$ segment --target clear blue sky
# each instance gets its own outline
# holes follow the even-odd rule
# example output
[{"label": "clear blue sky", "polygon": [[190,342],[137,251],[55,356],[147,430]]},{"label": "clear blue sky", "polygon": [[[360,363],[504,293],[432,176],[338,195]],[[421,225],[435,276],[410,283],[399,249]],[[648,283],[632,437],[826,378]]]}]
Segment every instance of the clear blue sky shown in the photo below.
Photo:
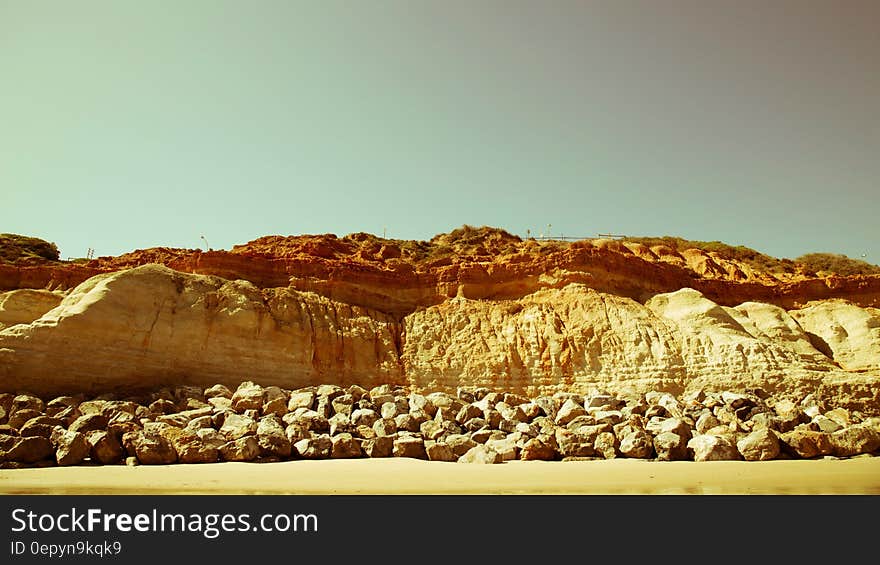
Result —
[{"label": "clear blue sky", "polygon": [[869,0],[613,0],[260,1],[248,2],[187,0],[42,2],[0,0],[0,228],[57,242],[64,257],[116,254],[149,246],[199,247],[204,233],[213,248],[226,248],[266,234],[386,232],[390,238],[426,239],[465,224],[498,226],[520,235],[552,228],[552,234],[592,236],[601,231],[635,235],[672,235],[747,245],[777,256],[792,257],[811,251],[829,251],[880,262],[880,2]]}]

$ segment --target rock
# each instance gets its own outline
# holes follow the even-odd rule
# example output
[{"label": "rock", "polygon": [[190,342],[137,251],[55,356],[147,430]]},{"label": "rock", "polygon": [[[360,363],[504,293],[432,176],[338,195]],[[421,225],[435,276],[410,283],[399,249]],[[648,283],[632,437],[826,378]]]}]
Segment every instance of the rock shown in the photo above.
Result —
[{"label": "rock", "polygon": [[247,462],[255,460],[259,456],[261,451],[257,438],[252,435],[248,435],[223,444],[219,449],[220,458],[224,461],[233,462]]},{"label": "rock", "polygon": [[391,437],[385,436],[377,436],[375,438],[363,441],[361,445],[363,452],[367,457],[374,458],[379,458],[390,457],[392,453],[394,441]]},{"label": "rock", "polygon": [[617,457],[617,453],[618,441],[612,432],[600,432],[594,441],[594,449],[597,453],[602,455],[606,459],[613,459]]},{"label": "rock", "polygon": [[219,430],[228,440],[232,441],[246,436],[255,434],[259,425],[252,418],[234,413],[230,413],[225,418],[222,425]]},{"label": "rock", "polygon": [[331,401],[331,405],[333,408],[335,414],[339,414],[350,415],[353,410],[353,406],[356,401],[352,395],[345,393],[335,398]]},{"label": "rock", "polygon": [[458,459],[458,463],[485,464],[491,464],[502,463],[502,456],[494,450],[484,445],[477,445],[469,450],[462,456]]},{"label": "rock", "polygon": [[343,433],[331,438],[332,445],[330,458],[356,458],[361,457],[362,453],[361,447],[357,440],[349,433]]},{"label": "rock", "polygon": [[491,439],[486,441],[485,446],[497,452],[500,456],[502,461],[519,460],[520,452],[515,440],[509,436],[507,438],[501,439]]},{"label": "rock", "polygon": [[47,416],[38,416],[27,421],[19,430],[19,435],[23,437],[36,436],[50,437],[55,427],[61,426],[62,422],[58,419]]},{"label": "rock", "polygon": [[86,439],[90,446],[90,451],[89,456],[91,460],[103,464],[113,464],[119,462],[122,458],[124,454],[122,446],[117,437],[106,431],[100,430],[85,433]]},{"label": "rock", "polygon": [[869,427],[856,425],[831,433],[829,437],[834,455],[838,457],[851,457],[862,454],[877,451],[880,447],[880,433]]},{"label": "rock", "polygon": [[441,442],[431,441],[429,442],[425,442],[425,447],[427,456],[430,461],[454,462],[458,460],[458,456],[456,456],[448,445]]},{"label": "rock", "polygon": [[[167,414],[172,414],[178,411],[178,407],[173,401],[166,399],[158,399],[150,404],[149,409],[150,412],[156,415]],[[85,413],[89,413],[89,411],[81,409]],[[103,408],[101,408],[100,412],[95,413],[103,413]]]},{"label": "rock", "polygon": [[527,441],[520,451],[520,459],[524,461],[542,460],[547,461],[553,461],[556,457],[556,449],[554,445],[555,441],[551,441],[547,436],[542,436],[537,438],[532,438]]},{"label": "rock", "polygon": [[351,433],[355,427],[351,423],[349,416],[343,412],[334,414],[328,421],[329,425],[329,434],[332,436],[342,433]]},{"label": "rock", "polygon": [[378,436],[390,436],[398,432],[397,427],[395,420],[385,419],[379,419],[374,422],[373,429]]},{"label": "rock", "polygon": [[299,408],[313,409],[315,402],[316,396],[313,391],[305,390],[303,391],[295,391],[291,393],[288,403],[288,411],[292,412]]},{"label": "rock", "polygon": [[372,427],[379,418],[379,415],[374,410],[368,409],[356,409],[351,413],[351,417],[350,419],[353,426],[362,426]]},{"label": "rock", "polygon": [[14,412],[9,416],[7,421],[10,426],[16,429],[20,429],[23,425],[32,419],[43,415],[41,411],[25,408]]},{"label": "rock", "polygon": [[287,413],[288,409],[288,396],[282,389],[276,386],[271,386],[264,389],[264,401],[261,410],[263,416],[275,414],[280,417]]},{"label": "rock", "polygon": [[0,461],[11,461],[23,463],[33,463],[50,458],[54,455],[55,451],[49,439],[42,436],[32,436],[28,437],[21,437],[15,438],[10,441],[11,446],[5,452],[0,447]]},{"label": "rock", "polygon": [[457,457],[464,455],[464,454],[479,443],[465,435],[452,434],[445,439],[445,442],[455,455]]},{"label": "rock", "polygon": [[311,431],[318,432],[325,432],[329,431],[329,422],[328,418],[313,410],[305,410],[294,412],[296,421]]},{"label": "rock", "polygon": [[473,404],[465,404],[455,416],[455,421],[460,424],[464,424],[472,419],[479,418],[483,418],[484,414],[483,410]]},{"label": "rock", "polygon": [[799,310],[792,310],[790,314],[810,337],[816,348],[832,358],[847,371],[864,371],[880,369],[880,358],[877,354],[880,349],[880,314],[875,310],[865,309],[845,300],[833,299],[811,302]]},{"label": "rock", "polygon": [[802,458],[808,459],[833,453],[834,449],[828,434],[821,432],[809,430],[802,428],[797,428],[779,435],[781,443],[781,448],[791,455]]},{"label": "rock", "polygon": [[178,462],[191,464],[202,463],[212,463],[218,461],[219,451],[217,447],[212,445],[206,444],[194,431],[178,430],[169,438],[175,451],[177,452]]},{"label": "rock", "polygon": [[185,428],[189,430],[196,431],[200,429],[213,428],[213,421],[212,416],[206,416],[208,415],[194,418],[188,422]]},{"label": "rock", "polygon": [[10,407],[10,412],[13,414],[22,410],[31,410],[42,414],[45,410],[45,405],[42,399],[33,395],[27,394],[22,394],[14,397]]},{"label": "rock", "polygon": [[812,419],[812,423],[817,426],[820,431],[827,433],[832,433],[837,431],[843,429],[843,426],[835,421],[820,414],[816,416]]},{"label": "rock", "polygon": [[57,426],[52,434],[50,440],[55,450],[56,461],[59,466],[65,466],[76,465],[82,462],[90,454],[90,446],[83,433],[65,430],[61,426]]},{"label": "rock", "polygon": [[333,444],[329,435],[320,435],[315,437],[304,439],[299,441],[294,444],[295,451],[304,459],[326,459],[330,457]]},{"label": "rock", "polygon": [[555,436],[560,454],[564,457],[586,457],[595,455],[595,451],[593,447],[593,443],[595,436],[584,435],[562,428],[558,428],[555,432]]},{"label": "rock", "polygon": [[734,460],[740,460],[741,457],[734,444],[727,438],[723,436],[702,434],[694,436],[687,444],[687,447],[693,451],[695,461],[711,461]]},{"label": "rock", "polygon": [[107,417],[101,414],[86,414],[76,419],[68,428],[68,430],[77,432],[86,433],[92,431],[107,429],[109,422]]},{"label": "rock", "polygon": [[620,441],[619,450],[622,455],[629,458],[647,459],[652,457],[654,451],[652,438],[645,432],[640,430],[636,430],[623,437]]},{"label": "rock", "polygon": [[421,438],[411,437],[399,437],[394,440],[392,454],[396,457],[403,457],[419,459],[427,459],[427,454],[425,448],[424,442]]},{"label": "rock", "polygon": [[722,425],[722,423],[713,413],[706,411],[697,420],[695,425],[696,431],[700,434],[706,434],[707,431]]},{"label": "rock", "polygon": [[746,461],[765,461],[777,458],[780,452],[780,445],[777,435],[771,430],[765,428],[754,431],[737,442],[737,449]]},{"label": "rock", "polygon": [[653,443],[658,459],[662,461],[680,461],[688,459],[687,443],[689,439],[672,432],[662,432],[653,438]]},{"label": "rock", "polygon": [[264,388],[250,381],[245,381],[239,385],[232,397],[232,407],[234,411],[240,413],[247,409],[261,410],[264,403]]},{"label": "rock", "polygon": [[587,414],[586,410],[579,404],[569,399],[562,406],[557,413],[555,420],[556,424],[561,426],[565,425],[579,416],[582,416]]},{"label": "rock", "polygon": [[734,410],[735,410],[748,405],[754,405],[754,403],[747,395],[727,391],[721,393],[722,401]]},{"label": "rock", "polygon": [[145,464],[149,465],[158,464],[169,464],[177,462],[177,454],[170,441],[158,433],[136,432],[128,432],[123,437],[123,444],[129,444],[131,447],[140,464]]},{"label": "rock", "polygon": [[533,403],[539,407],[545,416],[555,421],[558,410],[558,406],[553,398],[546,396],[541,396],[532,400]]},{"label": "rock", "polygon": [[203,393],[204,397],[209,399],[212,398],[221,398],[232,399],[233,393],[229,388],[221,384],[216,384],[205,389]]},{"label": "rock", "polygon": [[411,414],[405,413],[397,416],[394,420],[397,430],[403,430],[411,432],[418,432],[420,429],[420,422]]},{"label": "rock", "polygon": [[824,416],[838,424],[842,427],[847,427],[855,423],[850,412],[843,408],[837,408],[832,410],[827,411]]},{"label": "rock", "polygon": [[420,410],[425,412],[431,418],[435,417],[438,408],[426,397],[420,394],[412,393],[409,397],[410,410]]},{"label": "rock", "polygon": [[256,429],[256,435],[261,455],[266,456],[274,456],[282,458],[288,458],[291,454],[291,442],[287,435],[286,430],[280,418],[276,415],[268,415],[260,419]]}]

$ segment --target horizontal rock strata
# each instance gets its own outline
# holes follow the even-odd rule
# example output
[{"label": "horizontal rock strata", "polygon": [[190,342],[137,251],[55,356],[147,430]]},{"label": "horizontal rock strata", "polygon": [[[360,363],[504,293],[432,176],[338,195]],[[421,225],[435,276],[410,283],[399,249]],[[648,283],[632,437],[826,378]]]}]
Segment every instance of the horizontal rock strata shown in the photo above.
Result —
[{"label": "horizontal rock strata", "polygon": [[[516,300],[474,300],[460,295],[401,318],[291,288],[260,289],[247,281],[181,273],[158,264],[94,276],[68,293],[58,305],[32,321],[0,329],[0,381],[6,391],[28,390],[43,395],[103,392],[188,384],[204,387],[214,383],[236,386],[243,378],[290,389],[330,382],[343,386],[397,384],[424,391],[454,390],[459,386],[479,386],[534,395],[563,391],[583,394],[597,387],[614,392],[641,393],[664,390],[678,394],[698,388],[743,390],[757,386],[775,394],[801,397],[812,393],[845,407],[875,410],[880,406],[877,365],[880,354],[880,318],[875,310],[840,301],[814,303],[791,313],[770,304],[747,302],[734,307],[722,307],[692,288],[656,295],[644,304],[575,283],[535,292]],[[58,295],[44,292],[32,316],[53,305]],[[0,304],[14,303],[12,292]],[[27,317],[26,309],[10,316]]]}]

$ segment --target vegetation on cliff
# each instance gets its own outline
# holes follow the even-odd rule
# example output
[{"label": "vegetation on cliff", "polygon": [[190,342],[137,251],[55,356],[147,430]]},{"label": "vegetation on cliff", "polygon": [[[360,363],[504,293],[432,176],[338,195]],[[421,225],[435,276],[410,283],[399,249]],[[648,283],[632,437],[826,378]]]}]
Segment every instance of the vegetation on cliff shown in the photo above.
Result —
[{"label": "vegetation on cliff", "polygon": [[56,245],[38,238],[25,236],[14,234],[5,233],[0,235],[0,260],[7,262],[17,262],[21,260],[39,259],[54,261],[59,260],[59,251]]}]

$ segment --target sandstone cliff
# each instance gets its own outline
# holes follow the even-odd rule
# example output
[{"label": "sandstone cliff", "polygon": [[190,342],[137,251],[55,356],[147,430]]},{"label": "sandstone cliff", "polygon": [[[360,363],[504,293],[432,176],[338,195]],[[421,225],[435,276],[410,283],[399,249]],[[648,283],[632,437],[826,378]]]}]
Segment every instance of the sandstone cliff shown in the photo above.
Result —
[{"label": "sandstone cliff", "polygon": [[[602,292],[579,283],[539,290],[515,299],[470,299],[465,292],[400,317],[290,287],[262,289],[247,281],[182,273],[160,265],[147,265],[92,277],[73,289],[59,305],[32,321],[0,330],[0,380],[6,390],[26,390],[46,395],[144,388],[166,384],[235,385],[246,379],[291,388],[331,382],[343,385],[407,384],[418,390],[446,390],[472,385],[536,394],[562,390],[582,393],[596,389],[625,393],[661,390],[679,393],[697,388],[720,390],[758,388],[785,396],[834,396],[835,404],[871,410],[880,406],[876,361],[880,356],[877,311],[838,301],[814,303],[802,311],[787,312],[776,306],[750,302],[726,309],[692,288],[657,294],[643,304],[631,298]],[[848,329],[858,339],[832,338],[827,320],[837,312],[837,326]],[[816,346],[816,335],[825,335],[828,350]]]},{"label": "sandstone cliff", "polygon": [[388,240],[365,234],[285,237],[267,236],[224,252],[158,248],[87,261],[63,262],[46,255],[0,261],[0,314],[0,388],[45,394],[94,393],[180,384],[237,386],[243,379],[291,388],[324,383],[347,385],[406,384],[417,390],[451,390],[464,385],[540,394],[555,391],[587,392],[595,389],[623,392],[758,389],[791,397],[834,396],[834,404],[880,411],[880,275],[818,276],[800,267],[772,271],[718,252],[625,241],[596,240],[571,243],[524,240],[500,230],[464,228],[423,242]]}]

